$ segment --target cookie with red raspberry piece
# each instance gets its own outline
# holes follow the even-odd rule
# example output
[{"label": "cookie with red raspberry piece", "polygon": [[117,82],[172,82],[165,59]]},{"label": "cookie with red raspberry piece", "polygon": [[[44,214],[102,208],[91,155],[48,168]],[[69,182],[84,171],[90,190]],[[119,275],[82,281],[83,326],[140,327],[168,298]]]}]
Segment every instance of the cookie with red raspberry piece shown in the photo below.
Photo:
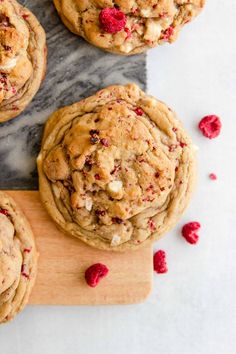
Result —
[{"label": "cookie with red raspberry piece", "polygon": [[45,75],[47,53],[45,32],[35,16],[28,9],[24,7],[15,0],[2,0],[0,3],[0,123],[7,121],[19,115],[27,106],[36,94]]},{"label": "cookie with red raspberry piece", "polygon": [[[118,250],[136,249],[159,238],[174,226],[188,205],[195,182],[195,149],[191,140],[174,113],[165,104],[146,94],[135,84],[129,84],[125,86],[119,85],[102,89],[93,96],[53,113],[46,124],[41,151],[38,158],[39,183],[42,200],[47,210],[55,222],[66,232],[97,248],[109,250]],[[96,141],[90,139],[96,137]]]},{"label": "cookie with red raspberry piece", "polygon": [[35,281],[37,269],[37,260],[38,256],[31,227],[22,212],[11,197],[0,191],[0,286],[0,324],[11,320],[24,308],[27,303],[33,286]]},{"label": "cookie with red raspberry piece", "polygon": [[144,52],[148,49],[158,46],[167,42],[171,43],[175,41],[183,26],[195,18],[201,12],[206,0],[194,0],[190,1],[186,0],[181,1],[177,0],[162,0],[158,1],[154,0],[145,1],[129,0],[115,0],[117,1],[107,0],[96,1],[90,0],[53,0],[56,8],[63,22],[72,32],[82,37],[92,44],[107,51],[123,55],[130,55]]}]

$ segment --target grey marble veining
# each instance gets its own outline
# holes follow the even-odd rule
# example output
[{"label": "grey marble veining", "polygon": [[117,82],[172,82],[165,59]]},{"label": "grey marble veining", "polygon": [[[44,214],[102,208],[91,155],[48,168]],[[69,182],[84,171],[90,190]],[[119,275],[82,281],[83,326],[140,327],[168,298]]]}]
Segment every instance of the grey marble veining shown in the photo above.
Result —
[{"label": "grey marble veining", "polygon": [[146,58],[144,54],[130,57],[124,57],[106,53],[90,45],[67,30],[58,17],[51,0],[19,1],[32,10],[41,22],[47,33],[48,61],[47,76],[40,90],[30,105],[18,118],[0,125],[0,189],[38,189],[36,164],[35,160],[39,151],[44,123],[49,115],[58,108],[75,102],[94,93],[99,89],[111,84],[133,82],[137,82],[144,90],[146,86]]}]

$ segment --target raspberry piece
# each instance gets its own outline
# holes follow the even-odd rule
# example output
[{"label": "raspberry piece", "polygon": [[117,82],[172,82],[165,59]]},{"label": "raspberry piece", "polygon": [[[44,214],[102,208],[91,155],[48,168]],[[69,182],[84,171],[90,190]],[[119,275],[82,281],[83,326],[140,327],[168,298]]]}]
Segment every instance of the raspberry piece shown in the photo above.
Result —
[{"label": "raspberry piece", "polygon": [[113,223],[122,224],[123,222],[123,220],[121,218],[117,217],[113,217],[112,220]]},{"label": "raspberry piece", "polygon": [[0,208],[0,213],[6,216],[9,216],[9,214],[7,210],[5,209]]},{"label": "raspberry piece", "polygon": [[108,33],[116,33],[124,29],[126,24],[126,17],[124,13],[120,10],[116,8],[105,8],[100,12],[99,17],[99,19],[100,25],[103,30]]},{"label": "raspberry piece", "polygon": [[209,176],[210,179],[213,180],[217,180],[217,175],[214,173],[210,173]]},{"label": "raspberry piece", "polygon": [[199,128],[204,136],[210,139],[216,138],[216,137],[220,134],[222,125],[219,117],[215,115],[210,115],[203,117],[199,124]]},{"label": "raspberry piece", "polygon": [[87,269],[85,273],[85,277],[87,284],[91,287],[96,287],[102,278],[103,278],[108,274],[109,270],[106,266],[106,265],[99,263],[98,263],[91,266]]},{"label": "raspberry piece", "polygon": [[196,232],[200,229],[201,226],[199,222],[192,222],[185,224],[182,229],[182,235],[186,240],[188,243],[192,244],[196,244],[198,241],[199,237]]},{"label": "raspberry piece", "polygon": [[144,113],[144,112],[140,107],[136,107],[138,108],[134,109],[134,111],[138,116],[142,116]]},{"label": "raspberry piece", "polygon": [[104,138],[103,137],[100,141],[103,146],[108,147],[109,147],[110,143],[108,139]]},{"label": "raspberry piece", "polygon": [[181,142],[179,143],[181,148],[183,148],[187,146],[187,144],[183,142]]},{"label": "raspberry piece", "polygon": [[174,32],[174,28],[171,26],[167,28],[164,32],[162,38],[164,41],[168,41],[171,36],[172,36]]},{"label": "raspberry piece", "polygon": [[148,222],[149,229],[153,232],[156,231],[156,225],[154,220],[153,219],[149,219]]},{"label": "raspberry piece", "polygon": [[95,213],[97,216],[105,216],[106,212],[105,210],[96,210]]},{"label": "raspberry piece", "polygon": [[166,252],[162,250],[158,250],[154,255],[153,261],[154,263],[154,269],[157,273],[162,274],[167,272],[168,270],[167,264],[166,261]]},{"label": "raspberry piece", "polygon": [[100,134],[99,130],[95,129],[91,129],[89,133],[90,133],[91,136],[95,135],[99,135]]},{"label": "raspberry piece", "polygon": [[25,264],[22,264],[21,271],[22,276],[23,276],[28,279],[29,279],[29,274],[27,270],[27,268]]}]

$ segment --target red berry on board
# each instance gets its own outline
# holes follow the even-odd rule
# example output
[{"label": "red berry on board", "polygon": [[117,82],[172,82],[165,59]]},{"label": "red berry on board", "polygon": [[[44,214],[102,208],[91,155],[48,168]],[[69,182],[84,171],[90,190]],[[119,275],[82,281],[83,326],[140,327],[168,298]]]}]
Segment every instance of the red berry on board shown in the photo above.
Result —
[{"label": "red berry on board", "polygon": [[106,265],[99,263],[98,263],[91,266],[86,270],[85,275],[85,279],[87,283],[90,287],[96,287],[102,278],[103,278],[108,274],[109,270]]}]

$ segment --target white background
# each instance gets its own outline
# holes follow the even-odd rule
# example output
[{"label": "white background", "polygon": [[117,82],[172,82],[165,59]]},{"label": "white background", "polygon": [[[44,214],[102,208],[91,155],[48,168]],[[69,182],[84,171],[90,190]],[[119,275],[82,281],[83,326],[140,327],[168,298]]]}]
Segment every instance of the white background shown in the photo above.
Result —
[{"label": "white background", "polygon": [[[176,43],[149,51],[148,56],[148,92],[164,101],[176,111],[199,147],[199,186],[190,207],[179,225],[170,234],[155,245],[156,249],[161,248],[166,250],[168,255],[169,272],[165,275],[154,275],[154,290],[145,304],[128,306],[74,307],[29,307],[11,323],[0,327],[0,354],[153,354],[207,354],[236,353],[236,220],[234,207],[236,198],[236,168],[235,164],[236,144],[236,49],[235,41],[236,27],[236,2],[232,0],[208,0],[203,13],[192,23],[185,27]],[[222,117],[223,129],[220,137],[212,141],[201,136],[196,127],[200,117],[213,113]],[[179,229],[183,223],[190,220],[199,220],[202,225],[199,244],[195,247],[188,244],[179,236]],[[208,179],[209,172],[215,172],[219,177],[215,182]]]}]

